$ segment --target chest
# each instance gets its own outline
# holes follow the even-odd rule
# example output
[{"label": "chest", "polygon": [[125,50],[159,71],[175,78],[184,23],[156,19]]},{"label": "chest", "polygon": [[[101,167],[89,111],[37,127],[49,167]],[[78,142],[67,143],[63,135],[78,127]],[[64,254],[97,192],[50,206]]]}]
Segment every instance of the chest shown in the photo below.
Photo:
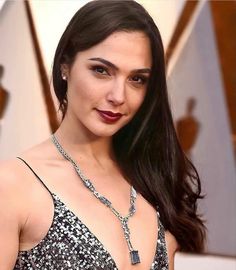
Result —
[{"label": "chest", "polygon": [[[104,205],[94,197],[92,193],[83,186],[78,184],[78,180],[75,175],[70,175],[70,185],[62,184],[58,178],[57,186],[53,186],[51,182],[46,183],[50,190],[57,190],[59,197],[52,198],[48,191],[42,187],[41,183],[36,184],[29,199],[29,217],[25,226],[21,234],[20,246],[20,250],[28,250],[33,252],[42,246],[53,246],[57,251],[53,251],[62,254],[63,246],[67,251],[72,250],[76,253],[81,253],[82,258],[95,258],[100,254],[99,260],[104,257],[119,269],[149,269],[154,259],[156,253],[158,233],[158,222],[156,210],[139,194],[136,201],[136,214],[129,219],[130,237],[134,249],[139,251],[141,263],[134,266],[131,265],[129,251],[122,227],[118,218]],[[115,208],[123,215],[127,215],[130,206],[129,197],[129,189],[127,183],[123,185],[117,185],[116,189],[110,185],[103,189],[103,195],[110,199]],[[85,250],[90,250],[94,250],[90,254],[84,255]],[[48,239],[51,239],[50,244],[46,243]],[[83,247],[82,251],[77,247]],[[112,194],[111,199],[108,194]],[[62,250],[57,249],[62,246]],[[101,191],[103,186],[100,186]]]}]

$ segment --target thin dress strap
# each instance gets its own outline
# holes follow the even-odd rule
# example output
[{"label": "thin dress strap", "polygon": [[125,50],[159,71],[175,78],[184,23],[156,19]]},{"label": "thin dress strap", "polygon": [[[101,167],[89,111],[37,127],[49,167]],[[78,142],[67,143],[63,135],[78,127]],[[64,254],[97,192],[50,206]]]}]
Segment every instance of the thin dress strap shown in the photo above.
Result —
[{"label": "thin dress strap", "polygon": [[32,172],[36,177],[48,191],[52,196],[53,194],[52,193],[46,185],[42,180],[36,173],[32,168],[25,160],[20,157],[16,157],[19,159],[25,163],[25,164]]}]

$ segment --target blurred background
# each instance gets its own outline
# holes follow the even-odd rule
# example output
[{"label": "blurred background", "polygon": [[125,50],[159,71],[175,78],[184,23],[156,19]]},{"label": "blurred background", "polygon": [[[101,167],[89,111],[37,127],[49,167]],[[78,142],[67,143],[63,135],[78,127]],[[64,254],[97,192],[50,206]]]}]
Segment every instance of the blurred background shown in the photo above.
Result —
[{"label": "blurred background", "polygon": [[[204,216],[208,230],[208,236],[205,254],[176,254],[176,270],[219,270],[236,270],[236,1],[208,1],[202,0],[196,1],[174,0],[139,0],[153,17],[162,35],[166,56],[168,85],[170,101],[177,132],[184,151],[197,167],[202,180],[203,188],[206,198],[200,202],[200,211]],[[58,125],[60,117],[55,97],[52,90],[51,75],[51,68],[55,49],[61,35],[72,16],[78,9],[88,1],[82,0],[32,0],[28,1],[18,0],[0,0],[0,160],[15,157],[17,153],[47,138]]]}]

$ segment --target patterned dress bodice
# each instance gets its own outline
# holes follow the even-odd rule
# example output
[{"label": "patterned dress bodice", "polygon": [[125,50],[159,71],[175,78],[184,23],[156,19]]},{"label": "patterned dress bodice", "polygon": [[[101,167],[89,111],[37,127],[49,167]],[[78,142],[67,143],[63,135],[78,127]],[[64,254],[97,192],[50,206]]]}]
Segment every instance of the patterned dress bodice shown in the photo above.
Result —
[{"label": "patterned dress bodice", "polygon": [[[110,253],[109,253],[98,239],[80,219],[62,202],[58,196],[50,192],[52,196],[54,204],[54,215],[52,223],[45,237],[34,247],[26,251],[19,251],[14,270],[33,270],[37,269],[44,270],[76,270],[83,269],[98,270],[102,269],[107,270],[119,270],[115,262]],[[168,270],[168,261],[165,238],[165,231],[163,226],[160,221],[158,212],[157,211],[158,219],[158,235],[155,256],[149,270]]]}]

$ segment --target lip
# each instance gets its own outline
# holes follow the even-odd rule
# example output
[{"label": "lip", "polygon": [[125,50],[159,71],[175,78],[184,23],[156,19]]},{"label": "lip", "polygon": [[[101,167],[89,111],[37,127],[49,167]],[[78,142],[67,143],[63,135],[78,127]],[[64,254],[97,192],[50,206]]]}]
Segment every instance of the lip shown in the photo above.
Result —
[{"label": "lip", "polygon": [[119,113],[115,113],[111,111],[105,111],[96,109],[96,110],[104,121],[108,123],[114,123],[118,121],[123,115],[124,114]]}]

